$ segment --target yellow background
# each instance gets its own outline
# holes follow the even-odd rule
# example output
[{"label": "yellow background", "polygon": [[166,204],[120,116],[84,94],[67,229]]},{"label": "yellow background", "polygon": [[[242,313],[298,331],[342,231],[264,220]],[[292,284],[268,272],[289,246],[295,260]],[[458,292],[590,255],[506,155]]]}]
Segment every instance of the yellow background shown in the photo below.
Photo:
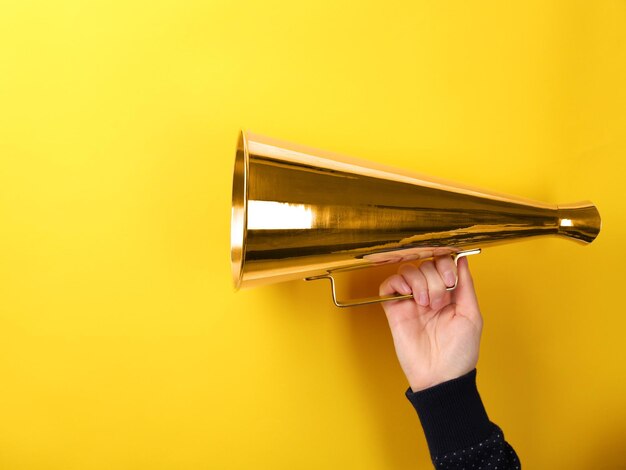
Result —
[{"label": "yellow background", "polygon": [[[403,395],[405,387],[380,306],[343,312],[331,306],[327,283],[293,282],[233,293],[229,260],[229,231],[231,176],[237,132],[242,127],[271,136],[516,195],[554,203],[592,199],[603,215],[603,232],[588,248],[554,238],[496,247],[471,260],[485,321],[478,382],[491,419],[500,424],[528,469],[624,469],[626,436],[624,317],[624,158],[626,154],[626,1],[439,2],[241,1],[84,1],[2,0],[0,7],[0,469],[374,469],[429,468],[429,456],[417,417]],[[347,294],[375,291],[386,272],[348,276]]]}]

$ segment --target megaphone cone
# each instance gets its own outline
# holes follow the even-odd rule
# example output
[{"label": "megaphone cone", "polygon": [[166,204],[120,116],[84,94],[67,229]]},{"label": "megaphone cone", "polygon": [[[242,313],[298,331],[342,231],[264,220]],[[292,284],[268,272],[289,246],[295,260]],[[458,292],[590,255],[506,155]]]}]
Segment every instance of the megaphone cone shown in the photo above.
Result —
[{"label": "megaphone cone", "polygon": [[235,160],[233,184],[231,234],[231,260],[233,277],[236,288],[295,279],[322,277],[335,271],[447,254],[454,255],[464,251],[493,244],[546,235],[560,236],[586,244],[594,240],[601,229],[601,219],[596,207],[589,202],[561,205],[547,204],[473,188],[385,167],[249,133],[241,132]]}]

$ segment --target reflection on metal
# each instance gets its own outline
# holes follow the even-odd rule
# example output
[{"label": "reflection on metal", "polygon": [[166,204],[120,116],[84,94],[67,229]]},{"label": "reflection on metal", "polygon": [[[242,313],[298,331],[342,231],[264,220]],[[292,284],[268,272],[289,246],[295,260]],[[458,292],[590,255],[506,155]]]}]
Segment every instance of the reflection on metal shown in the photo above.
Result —
[{"label": "reflection on metal", "polygon": [[313,214],[311,209],[301,204],[294,204],[272,201],[266,201],[248,200],[248,217],[247,226],[248,230],[278,230],[311,229],[313,226]]},{"label": "reflection on metal", "polygon": [[596,207],[588,202],[563,205],[547,204],[490,192],[332,154],[248,133],[241,133],[235,160],[232,200],[231,243],[232,274],[236,288],[288,280],[309,278],[335,271],[456,253],[478,247],[543,235],[556,235],[584,243],[592,242],[600,232],[601,220]]}]

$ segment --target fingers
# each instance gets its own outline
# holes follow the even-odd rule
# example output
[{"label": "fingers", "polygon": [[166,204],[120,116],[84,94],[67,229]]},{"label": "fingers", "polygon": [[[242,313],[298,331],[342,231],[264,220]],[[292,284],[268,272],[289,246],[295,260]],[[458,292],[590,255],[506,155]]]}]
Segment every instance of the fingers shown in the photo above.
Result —
[{"label": "fingers", "polygon": [[390,295],[397,293],[407,295],[412,293],[412,289],[402,276],[399,274],[395,274],[386,279],[380,286],[379,291],[379,295],[383,296]]},{"label": "fingers", "polygon": [[447,288],[450,288],[455,286],[457,282],[457,267],[452,257],[450,256],[439,256],[434,258],[435,266],[444,283]]},{"label": "fingers", "polygon": [[400,266],[399,273],[405,280],[410,287],[415,300],[420,306],[425,307],[429,305],[430,301],[428,285],[427,281],[422,271],[412,264],[405,264]]},{"label": "fingers", "polygon": [[[413,294],[416,303],[422,307],[429,307],[435,310],[441,309],[451,302],[455,302],[465,315],[481,318],[467,259],[465,256],[458,259],[458,268],[451,256],[446,255],[425,261],[418,267],[412,264],[404,264],[399,268],[398,273],[386,279],[381,285],[379,291],[380,295],[390,295],[395,293],[406,294]],[[447,288],[457,286],[454,291],[448,291]]]},{"label": "fingers", "polygon": [[[431,309],[437,309],[442,308],[450,302],[451,295],[447,290],[447,286],[442,274],[437,267],[442,266],[446,273],[451,273],[449,265],[443,261],[437,261],[429,260],[422,263],[419,268],[426,280]],[[455,265],[450,257],[446,256],[452,263],[450,264]],[[452,285],[454,285],[455,280],[455,276],[452,280]]]},{"label": "fingers", "polygon": [[454,292],[455,301],[458,307],[465,315],[480,318],[480,312],[474,286],[472,277],[469,268],[469,264],[466,257],[461,257],[458,261],[458,274],[459,278],[457,287]]}]

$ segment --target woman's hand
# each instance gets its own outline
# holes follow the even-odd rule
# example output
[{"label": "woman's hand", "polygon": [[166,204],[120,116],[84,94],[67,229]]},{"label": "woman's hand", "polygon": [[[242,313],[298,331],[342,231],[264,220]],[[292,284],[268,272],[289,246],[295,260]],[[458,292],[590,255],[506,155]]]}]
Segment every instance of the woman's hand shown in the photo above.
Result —
[{"label": "woman's hand", "polygon": [[[423,262],[419,267],[411,264],[403,264],[396,274],[386,279],[380,286],[380,295],[389,295],[395,293],[415,295],[413,299],[385,302],[383,306],[389,323],[397,356],[411,388],[415,392],[461,376],[473,370],[477,364],[482,326],[482,319],[466,257],[459,258],[457,267],[450,256],[443,256]],[[446,288],[454,286],[458,274],[458,283],[455,290],[447,292]]]}]

